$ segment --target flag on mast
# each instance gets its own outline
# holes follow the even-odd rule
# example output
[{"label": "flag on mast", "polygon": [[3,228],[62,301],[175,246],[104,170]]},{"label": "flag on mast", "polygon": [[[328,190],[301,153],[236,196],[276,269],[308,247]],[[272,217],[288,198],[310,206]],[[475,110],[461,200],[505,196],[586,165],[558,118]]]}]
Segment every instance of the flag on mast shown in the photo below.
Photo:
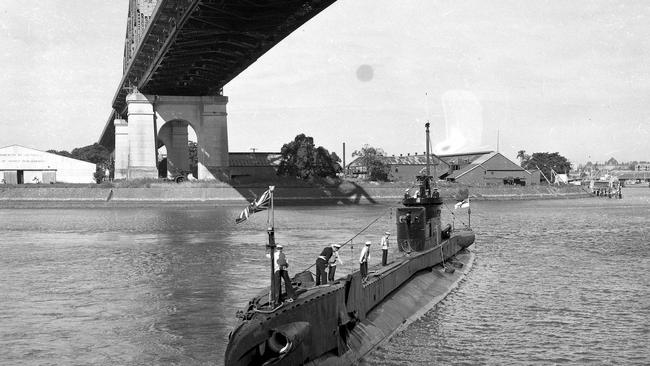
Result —
[{"label": "flag on mast", "polygon": [[464,208],[470,208],[469,197],[455,204],[455,209]]},{"label": "flag on mast", "polygon": [[260,197],[254,200],[246,207],[244,209],[239,215],[235,221],[236,223],[240,223],[246,220],[254,213],[262,211],[268,209],[270,204],[271,194],[270,189],[267,189]]}]

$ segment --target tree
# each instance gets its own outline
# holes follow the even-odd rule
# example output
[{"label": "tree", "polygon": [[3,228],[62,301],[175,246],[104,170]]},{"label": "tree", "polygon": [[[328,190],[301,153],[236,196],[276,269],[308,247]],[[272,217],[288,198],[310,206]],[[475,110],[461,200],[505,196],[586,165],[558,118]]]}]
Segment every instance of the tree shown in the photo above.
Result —
[{"label": "tree", "polygon": [[532,157],[524,152],[526,151],[524,150],[519,150],[516,158],[519,159],[522,164],[523,164],[523,162],[528,160]]},{"label": "tree", "polygon": [[96,165],[96,170],[93,176],[98,184],[105,178],[105,171],[109,169],[112,171],[112,160],[110,156],[110,152],[103,146],[95,142],[93,145],[89,145],[82,147],[73,149],[71,153],[71,157],[77,159],[97,164]]},{"label": "tree", "polygon": [[[538,169],[546,176],[550,178],[552,176],[551,169],[559,174],[566,174],[570,172],[571,168],[571,164],[565,157],[561,156],[558,152],[550,153],[547,152],[533,153],[532,156],[525,154],[525,151],[521,150],[520,152],[523,158],[520,165],[526,170]],[[518,153],[517,157],[519,158],[520,154]]]},{"label": "tree", "polygon": [[63,150],[59,151],[55,150],[48,150],[45,152],[67,157],[72,157],[72,155],[67,151]]},{"label": "tree", "polygon": [[359,157],[361,165],[365,167],[368,175],[368,179],[374,181],[387,181],[388,179],[389,167],[382,158],[386,153],[380,148],[376,148],[366,144],[359,151],[355,150],[352,154],[353,157]]},{"label": "tree", "polygon": [[82,147],[73,149],[71,153],[71,157],[76,159],[94,163],[98,165],[106,165],[110,159],[110,154],[106,148],[98,143],[94,143],[93,145],[89,145]]},{"label": "tree", "polygon": [[341,159],[334,153],[330,154],[328,150],[320,146],[316,148],[312,137],[300,134],[295,137],[293,141],[283,145],[281,153],[280,163],[278,169],[278,175],[296,177],[304,180],[316,177],[335,177],[337,172],[341,170],[339,163]]},{"label": "tree", "polygon": [[315,149],[314,164],[313,168],[314,172],[314,175],[321,177],[335,177],[342,169],[339,163],[341,160],[333,151],[330,155],[329,151],[321,146]]},{"label": "tree", "polygon": [[94,177],[98,184],[100,182],[105,178],[105,172],[108,168],[112,173],[114,166],[114,162],[111,158],[110,153],[105,147],[95,142],[93,145],[89,145],[82,147],[73,149],[71,154],[64,150],[59,151],[53,150],[47,150],[48,153],[52,153],[63,156],[89,162],[96,164],[96,170],[94,174]]}]

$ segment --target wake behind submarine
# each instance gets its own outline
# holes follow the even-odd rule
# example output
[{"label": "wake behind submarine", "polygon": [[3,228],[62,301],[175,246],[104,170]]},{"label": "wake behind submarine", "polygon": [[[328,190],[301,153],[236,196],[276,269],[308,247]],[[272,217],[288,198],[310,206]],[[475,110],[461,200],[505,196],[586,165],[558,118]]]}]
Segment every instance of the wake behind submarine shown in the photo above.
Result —
[{"label": "wake behind submarine", "polygon": [[[368,276],[364,281],[359,270],[325,285],[314,286],[312,274],[307,271],[298,274],[291,280],[295,293],[293,300],[277,304],[268,297],[268,291],[250,300],[246,308],[238,311],[239,322],[230,334],[225,355],[225,366],[260,365],[345,365],[355,363],[412,316],[421,315],[420,307],[438,297],[431,289],[450,283],[453,270],[433,271],[434,266],[442,264],[449,270],[454,262],[460,267],[472,254],[465,249],[474,243],[475,235],[471,229],[453,230],[448,224],[443,230],[440,218],[443,203],[429,173],[429,123],[426,127],[427,147],[427,174],[417,177],[418,188],[414,197],[406,194],[400,207],[396,208],[396,228],[398,249],[404,254],[387,265],[371,267]],[[274,241],[272,227],[269,231],[269,245],[273,258]]]}]

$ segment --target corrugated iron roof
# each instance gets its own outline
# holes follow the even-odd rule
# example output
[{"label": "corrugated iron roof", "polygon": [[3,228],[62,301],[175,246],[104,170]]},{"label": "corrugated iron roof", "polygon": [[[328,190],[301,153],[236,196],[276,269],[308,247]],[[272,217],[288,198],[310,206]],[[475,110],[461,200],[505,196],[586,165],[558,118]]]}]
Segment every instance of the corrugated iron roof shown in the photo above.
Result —
[{"label": "corrugated iron roof", "polygon": [[248,152],[234,153],[229,153],[229,159],[231,167],[252,167],[256,166],[260,167],[267,166],[277,167],[280,163],[281,155],[280,153],[264,152],[254,152],[256,153]]},{"label": "corrugated iron roof", "polygon": [[473,152],[454,154],[438,155],[442,160],[451,165],[459,165],[473,163],[477,159],[481,157],[495,152],[491,151],[483,151],[481,152]]},{"label": "corrugated iron roof", "polygon": [[[383,156],[382,158],[383,162],[389,165],[426,165],[426,154],[421,155]],[[430,165],[449,165],[443,160],[438,158],[434,155],[430,155]],[[360,165],[360,158],[357,158],[348,164],[348,168],[354,167]]]},{"label": "corrugated iron roof", "polygon": [[[391,156],[383,157],[384,162],[390,165],[426,165],[426,155],[408,155],[406,156]],[[447,164],[444,162],[437,158],[433,155],[430,155],[430,165]]]}]

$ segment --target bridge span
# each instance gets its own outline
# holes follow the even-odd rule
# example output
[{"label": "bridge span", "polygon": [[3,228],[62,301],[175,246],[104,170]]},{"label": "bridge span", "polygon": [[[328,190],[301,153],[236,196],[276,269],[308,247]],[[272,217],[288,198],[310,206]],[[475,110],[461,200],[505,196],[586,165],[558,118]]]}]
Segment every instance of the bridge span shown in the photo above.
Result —
[{"label": "bridge span", "polygon": [[130,0],[124,56],[124,73],[112,102],[112,111],[98,142],[115,153],[115,179],[157,177],[157,148],[164,145],[167,150],[169,174],[189,169],[188,148],[188,126],[192,127],[197,134],[199,168],[198,179],[228,180],[227,98],[222,92],[224,86],[279,42],[337,0]]}]

